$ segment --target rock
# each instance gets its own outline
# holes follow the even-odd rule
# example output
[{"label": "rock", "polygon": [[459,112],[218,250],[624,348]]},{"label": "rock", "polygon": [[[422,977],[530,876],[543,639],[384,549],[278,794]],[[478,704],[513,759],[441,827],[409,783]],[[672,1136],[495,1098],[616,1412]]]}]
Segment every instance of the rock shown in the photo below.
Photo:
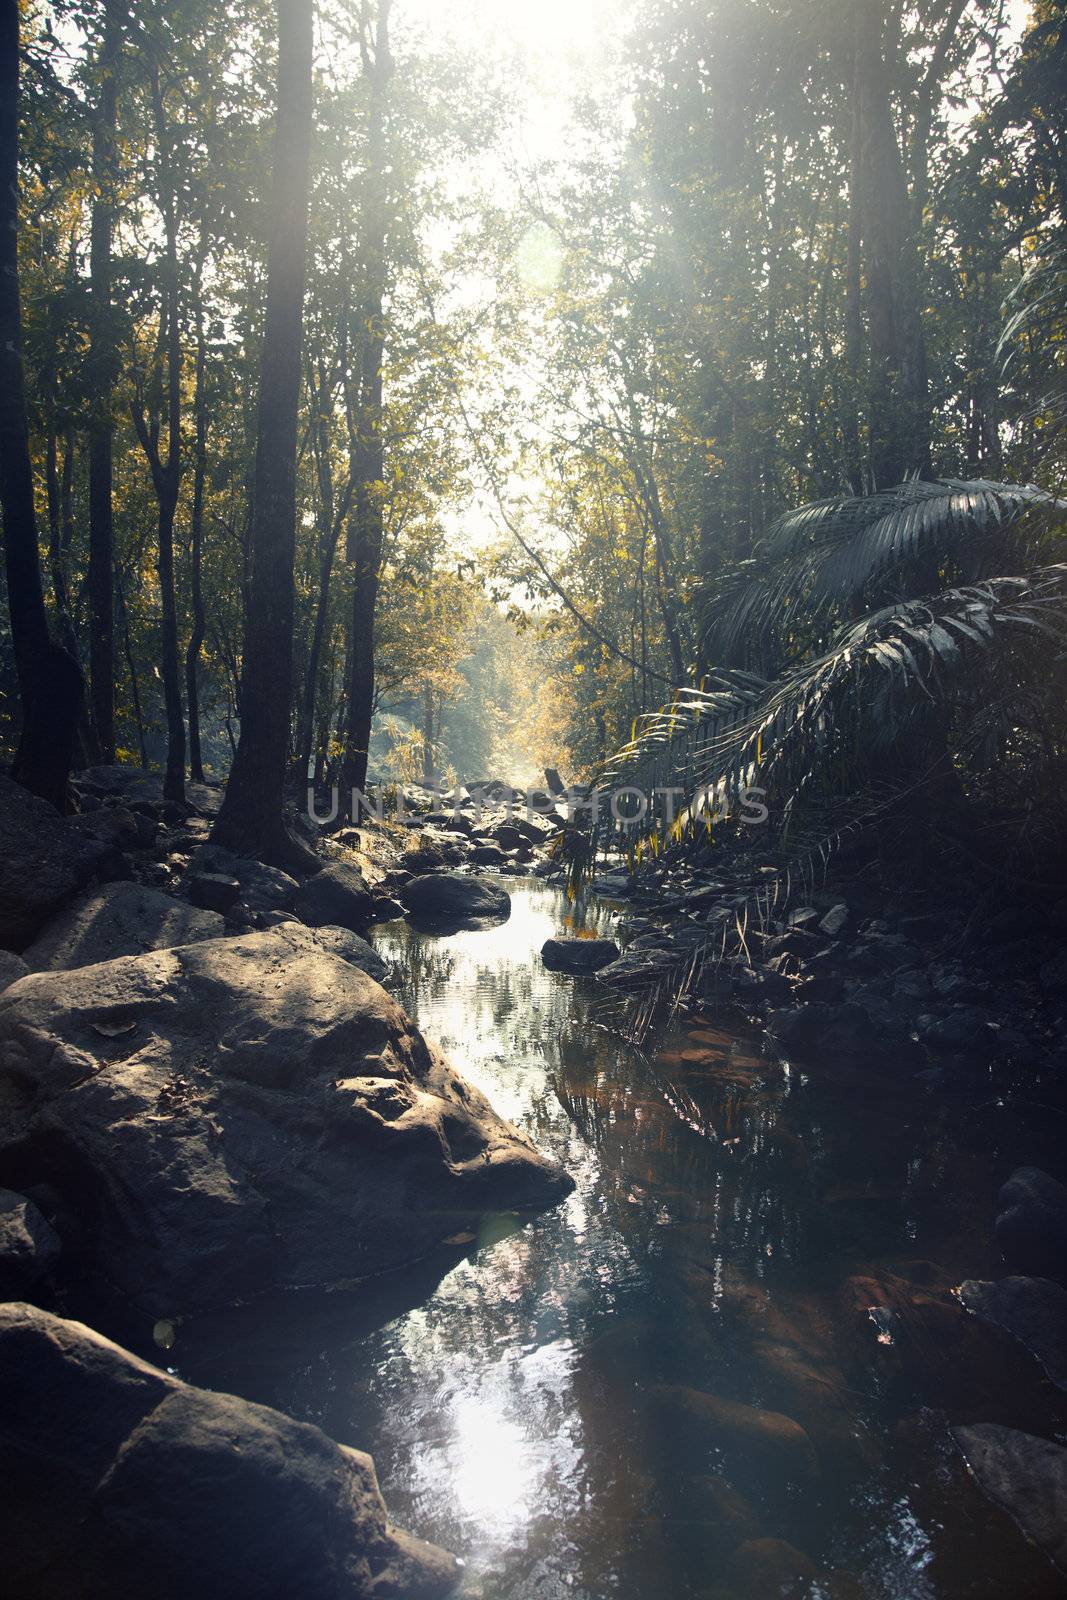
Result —
[{"label": "rock", "polygon": [[995,1424],[976,1424],[953,1427],[952,1433],[974,1477],[985,1494],[1007,1512],[1029,1540],[1038,1546],[1062,1572],[1067,1573],[1067,1450],[1060,1444]]},{"label": "rock", "polygon": [[807,1433],[797,1422],[783,1414],[733,1401],[681,1385],[654,1385],[649,1392],[654,1414],[672,1440],[680,1435],[687,1447],[699,1451],[719,1450],[738,1467],[784,1474],[793,1480],[807,1480],[817,1473],[815,1453]]},{"label": "rock", "polygon": [[359,868],[353,864],[333,862],[302,884],[296,896],[294,908],[299,919],[312,927],[339,926],[361,933],[370,923],[373,904],[373,895]]},{"label": "rock", "polygon": [[511,903],[509,893],[500,885],[478,876],[456,873],[434,873],[414,878],[400,890],[400,899],[413,919],[428,921],[474,918],[502,921],[510,915]]},{"label": "rock", "polygon": [[612,940],[595,938],[587,939],[566,937],[548,939],[542,947],[541,954],[544,965],[550,970],[579,974],[595,972],[620,958],[618,947]]},{"label": "rock", "polygon": [[311,933],[289,924],[270,932],[209,941],[58,973],[32,974],[0,997],[0,1180],[21,1187],[24,1169],[59,1193],[66,1211],[93,1219],[85,1239],[85,1264],[156,1315],[173,1316],[280,1288],[340,1283],[412,1261],[489,1211],[550,1204],[570,1189],[570,1181],[466,1084],[379,985],[348,962],[322,952]]},{"label": "rock", "polygon": [[188,885],[189,899],[194,906],[225,915],[240,897],[241,887],[238,879],[219,873],[197,872],[190,877]]},{"label": "rock", "polygon": [[768,1600],[772,1597],[798,1596],[807,1592],[811,1581],[816,1578],[816,1567],[808,1556],[784,1540],[773,1538],[747,1540],[734,1551],[730,1564],[731,1576],[742,1594],[755,1600]]},{"label": "rock", "polygon": [[316,944],[325,951],[344,960],[365,973],[379,983],[385,983],[390,975],[390,968],[370,943],[359,935],[345,928],[326,926],[314,929],[313,936]]},{"label": "rock", "polygon": [[598,874],[592,887],[597,894],[606,898],[628,898],[632,891],[629,878],[625,874],[619,873]]},{"label": "rock", "polygon": [[967,1281],[960,1288],[960,1297],[967,1310],[1005,1330],[1019,1340],[1038,1360],[1050,1378],[1059,1388],[1067,1390],[1067,1290],[1050,1280],[1018,1276],[996,1281]]},{"label": "rock", "polygon": [[0,949],[0,993],[27,974],[30,969],[25,960],[12,952]]},{"label": "rock", "polygon": [[476,865],[500,867],[504,866],[508,858],[499,845],[489,843],[475,845],[471,853],[471,859]]},{"label": "rock", "polygon": [[236,879],[240,887],[240,896],[253,914],[262,915],[272,911],[293,911],[300,886],[298,880],[281,870],[249,858],[237,856],[218,846],[207,844],[197,854],[194,864],[196,870],[222,874]]},{"label": "rock", "polygon": [[60,1241],[54,1230],[31,1200],[10,1190],[0,1188],[0,1292],[4,1297],[25,1292],[48,1277],[60,1254]]},{"label": "rock", "polygon": [[740,1541],[756,1537],[759,1529],[759,1519],[751,1503],[722,1476],[707,1474],[685,1480],[685,1493],[693,1517],[702,1524],[701,1540],[710,1540],[714,1547],[724,1551],[733,1549]]},{"label": "rock", "polygon": [[676,950],[657,948],[628,949],[616,960],[598,970],[596,974],[598,981],[617,987],[650,987],[663,981],[673,969],[679,965],[679,956]]},{"label": "rock", "polygon": [[994,1041],[990,1030],[991,1014],[981,1007],[961,1005],[946,1015],[937,1019],[924,1029],[922,1039],[931,1049],[950,1052],[977,1049],[990,1050]]},{"label": "rock", "polygon": [[120,798],[127,806],[136,802],[161,806],[163,802],[163,781],[161,775],[149,773],[142,768],[115,764],[86,768],[74,775],[73,782],[78,790],[105,797]]},{"label": "rock", "polygon": [[163,893],[133,883],[117,882],[89,892],[59,914],[24,954],[28,969],[36,971],[78,968],[126,955],[134,955],[225,935],[225,922],[216,912],[196,909]]},{"label": "rock", "polygon": [[157,1370],[84,1326],[19,1303],[0,1306],[0,1442],[11,1480],[0,1507],[6,1578],[15,1592],[52,1600],[77,1593],[81,1600],[111,1600],[118,1595],[152,1595],[157,1600],[188,1600],[194,1593],[236,1600],[289,1600],[301,1594],[329,1600],[443,1595],[457,1580],[457,1564],[449,1554],[390,1527],[371,1459],[270,1408],[193,1387]]},{"label": "rock", "polygon": [[6,777],[0,777],[0,947],[22,950],[65,902],[94,880],[128,876],[128,868],[114,842],[75,825],[75,820],[62,818],[55,809]]},{"label": "rock", "polygon": [[1067,950],[1064,950],[1040,966],[1038,975],[1041,988],[1047,994],[1057,997],[1067,995]]},{"label": "rock", "polygon": [[1015,1170],[1000,1191],[999,1200],[1001,1208],[995,1224],[996,1242],[1008,1267],[1018,1273],[1036,1277],[1047,1277],[1067,1286],[1067,1188],[1038,1168],[1024,1167]]},{"label": "rock", "polygon": [[818,923],[818,930],[829,937],[836,938],[842,933],[848,921],[849,909],[846,903],[841,902],[831,907]]}]

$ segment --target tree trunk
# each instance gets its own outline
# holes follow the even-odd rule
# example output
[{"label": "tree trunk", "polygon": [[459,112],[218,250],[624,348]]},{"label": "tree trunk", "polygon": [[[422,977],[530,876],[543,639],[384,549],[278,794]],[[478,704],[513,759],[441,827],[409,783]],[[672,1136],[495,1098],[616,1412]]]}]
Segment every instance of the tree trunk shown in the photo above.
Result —
[{"label": "tree trunk", "polygon": [[193,621],[185,661],[186,695],[188,714],[189,763],[191,782],[204,783],[200,729],[198,681],[198,664],[206,630],[202,581],[203,513],[207,449],[206,347],[203,308],[198,275],[195,296],[196,337],[195,406],[195,449],[193,498],[190,535],[190,578]]},{"label": "tree trunk", "polygon": [[83,686],[76,660],[49,639],[39,555],[25,397],[17,251],[18,229],[18,132],[19,10],[17,0],[0,0],[0,488],[10,620],[22,711],[22,734],[12,774],[25,786],[63,811]]},{"label": "tree trunk", "polygon": [[354,564],[341,803],[347,816],[353,789],[365,789],[374,701],[374,625],[384,539],[382,407],[383,392],[385,259],[388,222],[385,191],[385,94],[392,67],[388,43],[389,0],[380,0],[373,51],[368,37],[361,40],[364,68],[372,80],[367,149],[368,173],[362,246],[364,281],[359,399],[355,413],[349,406],[349,434],[355,504],[346,554]]},{"label": "tree trunk", "polygon": [[870,348],[869,422],[871,441],[871,475],[877,489],[897,484],[910,474],[930,472],[929,409],[925,348],[919,301],[919,272],[905,170],[894,124],[882,38],[884,11],[882,0],[860,0],[856,14],[856,83],[860,104],[862,223]]},{"label": "tree trunk", "polygon": [[267,302],[260,379],[251,542],[250,602],[246,620],[240,741],[213,836],[217,842],[290,870],[312,867],[316,859],[287,832],[283,816],[292,695],[292,652],[296,507],[296,455],[308,214],[308,176],[312,115],[313,0],[278,0],[278,85],[267,281]]},{"label": "tree trunk", "polygon": [[91,300],[89,371],[92,392],[88,440],[89,474],[89,557],[87,578],[91,717],[101,758],[107,763],[115,760],[114,699],[114,653],[113,526],[112,505],[113,449],[112,388],[115,358],[112,319],[111,259],[116,177],[117,73],[122,34],[121,7],[113,0],[104,0],[104,33],[96,68],[101,89],[93,126],[92,171],[94,190],[90,230],[90,278]]},{"label": "tree trunk", "polygon": [[434,752],[434,701],[432,684],[428,682],[424,685],[423,698],[423,752],[422,771],[423,783],[428,788],[432,787],[435,775]]}]

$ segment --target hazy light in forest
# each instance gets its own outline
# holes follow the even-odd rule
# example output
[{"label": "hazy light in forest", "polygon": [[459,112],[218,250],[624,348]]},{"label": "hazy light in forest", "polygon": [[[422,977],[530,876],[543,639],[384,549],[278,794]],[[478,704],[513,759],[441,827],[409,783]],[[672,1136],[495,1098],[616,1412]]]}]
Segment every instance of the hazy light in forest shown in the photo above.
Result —
[{"label": "hazy light in forest", "polygon": [[516,262],[519,278],[525,288],[535,292],[546,293],[554,289],[559,279],[562,262],[562,253],[560,243],[553,229],[543,222],[534,222],[524,233],[517,248]]}]

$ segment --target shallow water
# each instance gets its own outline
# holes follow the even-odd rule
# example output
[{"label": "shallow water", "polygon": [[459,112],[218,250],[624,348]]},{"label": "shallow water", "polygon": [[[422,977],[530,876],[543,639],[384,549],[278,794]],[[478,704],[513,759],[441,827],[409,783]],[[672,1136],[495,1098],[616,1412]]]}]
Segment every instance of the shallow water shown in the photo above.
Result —
[{"label": "shallow water", "polygon": [[[952,1281],[1001,1271],[988,1245],[996,1190],[1015,1164],[1040,1162],[1062,1140],[1062,1115],[1016,1104],[992,1081],[975,1093],[917,1087],[913,1075],[852,1062],[781,1068],[744,1029],[691,1023],[650,1062],[606,1028],[611,1003],[603,986],[545,972],[538,950],[569,919],[597,931],[612,924],[608,906],[575,914],[555,888],[520,880],[506,926],[445,936],[417,934],[400,922],[375,930],[375,945],[404,972],[400,999],[493,1104],[569,1167],[577,1187],[565,1204],[531,1221],[493,1218],[454,1264],[435,1262],[359,1294],[264,1307],[184,1331],[172,1358],[183,1376],[280,1405],[373,1454],[390,1512],[398,1523],[463,1555],[463,1596],[497,1600],[549,1600],[556,1596],[661,1600],[778,1594],[732,1562],[740,1540],[778,1538],[802,1549],[821,1576],[801,1592],[826,1598],[1051,1597],[1061,1590],[1006,1520],[985,1510],[919,1405],[937,1405],[944,1378],[933,1355],[928,1393],[893,1367],[893,1333],[872,1334],[861,1364],[842,1358],[841,1282],[877,1263]],[[710,1432],[690,1425],[689,1401],[655,1392],[666,1383],[797,1418],[814,1441],[815,1456],[741,1426]]]}]

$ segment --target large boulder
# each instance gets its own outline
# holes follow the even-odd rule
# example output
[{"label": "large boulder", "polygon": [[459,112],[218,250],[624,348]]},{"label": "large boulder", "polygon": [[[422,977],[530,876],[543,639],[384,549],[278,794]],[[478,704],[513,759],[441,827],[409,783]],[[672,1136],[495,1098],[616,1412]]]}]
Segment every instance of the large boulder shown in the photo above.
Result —
[{"label": "large boulder", "polygon": [[567,1192],[569,1180],[465,1083],[380,986],[348,962],[322,951],[309,931],[289,922],[269,932],[212,940],[58,973],[32,974],[0,997],[0,1181],[15,1189],[46,1182],[59,1197],[58,1211],[80,1219],[85,1264],[159,1316],[234,1302],[263,1290],[350,1281],[412,1260],[490,1211],[548,1204]]},{"label": "large boulder", "polygon": [[1067,1188],[1041,1169],[1022,1167],[1015,1170],[999,1192],[1000,1210],[995,1223],[996,1241],[1008,1267],[1018,1274],[1050,1278],[1067,1285]]},{"label": "large boulder", "polygon": [[130,882],[116,882],[88,892],[62,911],[23,954],[28,967],[35,971],[77,968],[121,957],[224,936],[226,929],[223,916],[196,908],[155,890]]},{"label": "large boulder", "polygon": [[338,926],[362,933],[372,921],[373,894],[360,869],[352,863],[333,862],[302,884],[295,898],[295,911],[300,920],[312,927]]},{"label": "large boulder", "polygon": [[375,1600],[387,1596],[430,1597],[445,1594],[459,1575],[453,1557],[390,1526],[371,1459],[272,1409],[192,1387],[152,1367],[83,1325],[19,1303],[0,1306],[0,1445],[8,1482],[0,1506],[6,1594],[17,1600],[112,1600],[116,1596],[152,1595],[157,1600],[186,1600],[197,1594],[237,1600],[287,1600],[303,1595],[322,1600]]},{"label": "large boulder", "polygon": [[391,975],[389,966],[366,939],[343,927],[324,926],[314,929],[313,934],[316,944],[325,951],[348,962],[362,971],[379,983],[385,984]]},{"label": "large boulder", "polygon": [[59,907],[94,880],[124,876],[127,869],[112,837],[61,816],[53,807],[6,777],[0,777],[0,946],[20,951],[30,942]]},{"label": "large boulder", "polygon": [[952,1433],[971,1471],[983,1492],[1009,1514],[1029,1540],[1043,1550],[1060,1570],[1067,1574],[1067,1450],[1062,1445],[996,1424],[974,1424],[952,1428]]},{"label": "large boulder", "polygon": [[33,1201],[25,1196],[0,1188],[0,1297],[22,1293],[47,1279],[60,1256],[60,1243],[57,1235]]},{"label": "large boulder", "polygon": [[293,911],[300,888],[298,880],[281,870],[247,857],[239,856],[210,842],[200,848],[190,865],[190,879],[198,873],[220,874],[237,880],[241,899],[253,914],[266,915],[275,911]]},{"label": "large boulder", "polygon": [[619,959],[618,946],[610,939],[561,937],[548,939],[541,948],[542,963],[550,970],[571,974],[585,974],[594,973]]},{"label": "large boulder", "polygon": [[399,897],[413,919],[424,922],[462,920],[506,920],[510,913],[511,903],[509,894],[501,885],[472,874],[440,872],[416,877],[403,886]]},{"label": "large boulder", "polygon": [[4,990],[24,976],[30,970],[25,960],[11,951],[0,949],[0,991]]},{"label": "large boulder", "polygon": [[1017,1339],[1036,1357],[1051,1379],[1059,1388],[1067,1390],[1067,1291],[1058,1284],[1045,1279],[1017,1276],[995,1281],[969,1280],[960,1287],[960,1298],[965,1308],[983,1320],[1000,1327]]}]

